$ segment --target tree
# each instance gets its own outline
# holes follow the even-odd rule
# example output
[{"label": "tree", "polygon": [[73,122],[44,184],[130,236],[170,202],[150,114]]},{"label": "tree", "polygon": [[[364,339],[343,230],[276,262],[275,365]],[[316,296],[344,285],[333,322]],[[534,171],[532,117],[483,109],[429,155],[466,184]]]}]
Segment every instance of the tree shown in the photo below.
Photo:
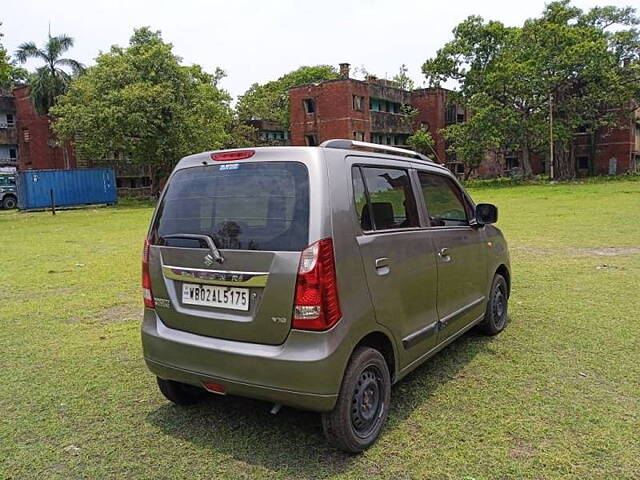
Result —
[{"label": "tree", "polygon": [[[9,56],[1,41],[0,43],[0,91],[9,91],[17,84],[25,80],[27,74],[25,70],[16,66]],[[0,41],[4,35],[0,31]]]},{"label": "tree", "polygon": [[245,121],[258,119],[272,121],[280,124],[287,129],[290,123],[289,100],[288,90],[296,86],[320,82],[338,78],[338,73],[334,67],[327,65],[320,65],[316,66],[304,66],[282,76],[276,80],[261,84],[254,83],[238,100],[237,110],[240,120]]},{"label": "tree", "polygon": [[407,144],[416,151],[425,155],[429,155],[433,154],[438,161],[437,153],[435,151],[435,142],[430,132],[424,129],[419,129],[407,138]]},{"label": "tree", "polygon": [[[72,79],[83,71],[83,64],[71,58],[65,58],[61,56],[75,44],[72,38],[64,34],[52,37],[49,31],[47,43],[42,48],[38,48],[34,42],[27,42],[20,45],[15,55],[18,61],[23,64],[30,58],[38,59],[44,61],[45,65],[38,68],[34,74],[29,77],[30,91],[30,96],[37,111],[42,114],[48,114],[50,109],[55,103],[57,97],[65,93],[68,89]],[[70,73],[64,69],[70,69]]]},{"label": "tree", "polygon": [[453,124],[442,130],[443,137],[448,147],[448,152],[455,155],[456,160],[464,165],[464,179],[468,179],[475,171],[490,151],[495,150],[495,146],[500,144],[502,140],[502,130],[507,122],[512,120],[508,117],[502,117],[503,110],[486,105],[482,105],[481,95],[477,95],[470,103],[474,108],[476,114],[471,116],[467,121]]},{"label": "tree", "polygon": [[152,167],[152,192],[157,195],[162,178],[168,175],[177,161],[183,156],[200,151],[223,148],[234,143],[230,133],[234,125],[233,113],[230,107],[230,96],[216,86],[223,73],[218,69],[213,75],[204,72],[199,65],[186,66],[181,64],[181,59],[172,53],[172,45],[163,41],[160,32],[144,27],[134,31],[127,48],[116,46],[98,56],[95,64],[73,82],[68,92],[59,98],[58,105],[51,110],[55,118],[54,129],[61,139],[74,140],[79,157],[106,160],[120,158]]},{"label": "tree", "polygon": [[423,64],[423,71],[432,87],[448,80],[458,81],[461,100],[476,119],[475,128],[492,131],[491,135],[471,135],[468,127],[451,126],[445,135],[461,148],[472,148],[464,142],[475,141],[477,150],[489,140],[493,149],[520,150],[524,175],[531,176],[530,154],[544,154],[548,151],[550,114],[554,117],[554,134],[552,139],[557,155],[555,162],[556,178],[569,178],[574,175],[573,138],[579,128],[595,133],[605,127],[614,125],[640,97],[639,34],[633,27],[639,23],[632,8],[596,7],[585,13],[570,5],[569,0],[549,3],[540,17],[526,21],[522,27],[507,27],[496,21],[485,22],[480,16],[469,17],[454,29],[454,38]]},{"label": "tree", "polygon": [[406,90],[412,90],[415,88],[415,84],[413,80],[408,76],[408,67],[403,63],[400,68],[398,73],[391,80],[396,83],[399,88]]}]

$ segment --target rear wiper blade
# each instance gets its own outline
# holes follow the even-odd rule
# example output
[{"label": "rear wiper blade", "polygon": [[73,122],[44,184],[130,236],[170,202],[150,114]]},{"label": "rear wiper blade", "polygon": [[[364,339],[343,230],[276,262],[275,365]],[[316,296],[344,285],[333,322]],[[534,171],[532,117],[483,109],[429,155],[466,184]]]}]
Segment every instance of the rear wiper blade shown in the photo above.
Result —
[{"label": "rear wiper blade", "polygon": [[208,246],[211,251],[214,261],[221,264],[224,262],[224,258],[214,242],[213,238],[208,235],[198,234],[182,234],[177,234],[165,235],[160,238],[166,239],[169,238],[179,238],[190,239],[203,240]]}]

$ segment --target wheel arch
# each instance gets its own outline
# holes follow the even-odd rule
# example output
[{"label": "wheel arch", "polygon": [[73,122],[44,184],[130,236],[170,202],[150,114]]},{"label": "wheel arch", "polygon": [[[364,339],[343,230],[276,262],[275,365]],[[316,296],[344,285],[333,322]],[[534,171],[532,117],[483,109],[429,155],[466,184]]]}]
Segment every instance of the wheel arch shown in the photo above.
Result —
[{"label": "wheel arch", "polygon": [[496,270],[494,274],[499,274],[504,277],[507,284],[507,295],[509,298],[511,291],[511,276],[508,267],[504,264],[500,264]]},{"label": "wheel arch", "polygon": [[397,365],[397,356],[395,347],[390,337],[385,333],[379,330],[377,330],[369,333],[359,340],[357,344],[354,346],[353,351],[359,347],[364,346],[376,349],[382,354],[389,369],[389,373],[391,378],[391,383],[394,383],[396,377]]}]

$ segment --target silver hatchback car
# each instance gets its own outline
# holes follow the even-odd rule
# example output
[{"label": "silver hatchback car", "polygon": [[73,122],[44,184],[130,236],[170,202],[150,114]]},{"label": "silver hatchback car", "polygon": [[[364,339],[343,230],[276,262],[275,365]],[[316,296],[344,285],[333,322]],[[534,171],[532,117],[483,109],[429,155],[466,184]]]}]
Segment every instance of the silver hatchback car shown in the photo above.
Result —
[{"label": "silver hatchback car", "polygon": [[410,150],[347,140],[330,140],[317,147],[275,147],[207,152],[183,158],[172,173],[159,202],[144,246],[142,282],[145,303],[142,339],[145,360],[165,397],[180,406],[199,402],[207,392],[244,396],[272,402],[274,414],[282,404],[322,412],[322,426],[330,443],[348,452],[359,452],[370,446],[378,438],[389,411],[391,386],[476,324],[487,334],[497,334],[505,327],[511,279],[507,245],[500,231],[491,224],[497,221],[497,208],[490,204],[474,204],[453,175],[445,168]]}]

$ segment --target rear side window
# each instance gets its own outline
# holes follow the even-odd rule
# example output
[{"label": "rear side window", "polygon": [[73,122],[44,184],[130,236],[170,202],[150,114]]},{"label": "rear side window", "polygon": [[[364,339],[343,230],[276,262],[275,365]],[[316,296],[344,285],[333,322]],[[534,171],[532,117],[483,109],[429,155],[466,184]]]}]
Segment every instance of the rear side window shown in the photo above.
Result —
[{"label": "rear side window", "polygon": [[177,238],[165,239],[165,235],[186,234],[211,235],[218,248],[248,250],[301,251],[308,245],[309,206],[309,182],[307,168],[300,162],[247,162],[243,163],[193,167],[177,171],[170,182],[159,209],[152,232],[152,242],[156,244],[187,247],[199,247],[199,240]]},{"label": "rear side window", "polygon": [[410,179],[406,170],[393,168],[377,167],[353,167],[352,174],[354,193],[354,199],[357,217],[362,229],[368,231],[373,230],[377,231],[393,229],[417,227],[419,224],[415,199],[411,187]]},{"label": "rear side window", "polygon": [[455,226],[468,225],[468,221],[465,203],[460,190],[452,181],[444,176],[422,172],[418,172],[418,175],[430,221],[431,226]]}]

